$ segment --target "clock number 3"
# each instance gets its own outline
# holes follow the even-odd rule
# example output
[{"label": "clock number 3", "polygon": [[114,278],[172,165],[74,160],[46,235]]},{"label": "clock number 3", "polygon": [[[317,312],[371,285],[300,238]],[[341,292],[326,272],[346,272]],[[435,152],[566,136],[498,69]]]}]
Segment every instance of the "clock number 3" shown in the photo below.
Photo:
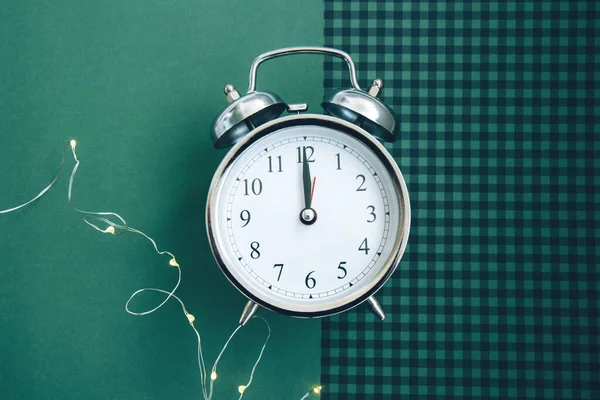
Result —
[{"label": "clock number 3", "polygon": [[252,250],[250,254],[251,258],[256,259],[258,259],[260,256],[261,255],[258,249],[260,245],[258,242],[254,241],[255,242],[252,242],[250,246]]},{"label": "clock number 3", "polygon": [[366,220],[369,223],[371,223],[375,221],[377,217],[375,212],[375,208],[373,205],[369,205],[368,207],[367,205],[367,210],[371,210],[369,212],[369,214],[371,218]]}]

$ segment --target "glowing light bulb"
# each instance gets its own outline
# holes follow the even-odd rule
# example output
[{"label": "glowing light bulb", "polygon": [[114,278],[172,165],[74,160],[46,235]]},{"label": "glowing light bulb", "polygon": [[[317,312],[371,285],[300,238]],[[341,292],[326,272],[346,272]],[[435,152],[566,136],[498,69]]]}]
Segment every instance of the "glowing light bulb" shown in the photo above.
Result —
[{"label": "glowing light bulb", "polygon": [[169,263],[171,266],[175,267],[179,267],[179,265],[176,260],[175,258],[172,258]]},{"label": "glowing light bulb", "polygon": [[76,149],[76,144],[77,144],[76,140],[71,140],[70,143],[71,148],[74,150]]},{"label": "glowing light bulb", "polygon": [[245,391],[247,387],[244,385],[240,385],[238,388],[238,390],[240,394],[244,393],[244,391]]},{"label": "glowing light bulb", "polygon": [[[195,320],[195,317],[191,314],[187,313],[189,314],[186,314],[186,316],[190,324],[193,324]],[[212,375],[211,376],[212,378]]]},{"label": "glowing light bulb", "polygon": [[107,227],[104,231],[104,233],[109,233],[114,235],[115,234],[115,230],[113,226],[111,226]]},{"label": "glowing light bulb", "polygon": [[215,381],[217,379],[217,375],[216,371],[213,370],[211,373],[210,377],[211,381]]},{"label": "glowing light bulb", "polygon": [[321,392],[322,388],[322,386],[318,385],[320,386],[315,386],[313,389],[313,393],[318,394]]}]

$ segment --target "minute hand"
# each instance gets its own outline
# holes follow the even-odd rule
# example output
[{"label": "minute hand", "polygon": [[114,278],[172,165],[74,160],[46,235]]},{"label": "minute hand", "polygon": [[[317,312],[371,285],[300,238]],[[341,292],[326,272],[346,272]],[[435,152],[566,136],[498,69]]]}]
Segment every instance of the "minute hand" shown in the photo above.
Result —
[{"label": "minute hand", "polygon": [[311,208],[311,191],[312,177],[311,179],[309,164],[306,155],[306,148],[303,148],[303,187],[305,202],[305,208]]}]

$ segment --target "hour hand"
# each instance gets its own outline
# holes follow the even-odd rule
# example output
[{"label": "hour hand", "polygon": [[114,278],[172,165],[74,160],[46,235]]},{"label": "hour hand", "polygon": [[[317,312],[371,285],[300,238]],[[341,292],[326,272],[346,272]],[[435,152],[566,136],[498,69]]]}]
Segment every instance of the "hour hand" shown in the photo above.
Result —
[{"label": "hour hand", "polygon": [[310,210],[311,206],[311,183],[312,179],[311,178],[310,169],[306,154],[306,148],[304,148],[303,153],[303,178],[302,176],[303,182],[303,190],[305,202],[305,208]]},{"label": "hour hand", "polygon": [[311,177],[309,165],[306,152],[306,147],[303,150],[303,162],[302,183],[305,203],[305,207],[300,213],[299,217],[301,222],[306,225],[311,225],[316,221],[317,217],[317,213],[312,207],[312,196],[314,188],[314,182]]}]

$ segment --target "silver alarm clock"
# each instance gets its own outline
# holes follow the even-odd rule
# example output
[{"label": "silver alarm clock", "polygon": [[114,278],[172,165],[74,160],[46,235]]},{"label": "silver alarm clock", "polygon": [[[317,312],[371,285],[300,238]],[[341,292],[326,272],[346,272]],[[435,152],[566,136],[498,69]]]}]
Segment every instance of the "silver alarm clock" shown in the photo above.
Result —
[{"label": "silver alarm clock", "polygon": [[[354,63],[347,53],[335,49],[319,47],[291,47],[264,53],[254,60],[250,69],[249,89],[242,97],[231,84],[224,87],[229,105],[214,122],[211,133],[215,148],[232,147],[216,171],[209,190],[206,213],[207,231],[212,251],[219,266],[231,283],[249,299],[240,321],[242,325],[251,318],[260,306],[294,317],[321,317],[345,311],[365,301],[382,320],[386,317],[383,309],[373,296],[391,276],[401,260],[409,235],[411,212],[407,187],[397,164],[379,141],[395,141],[398,126],[393,111],[376,97],[383,84],[378,78],[367,92],[358,86]],[[348,65],[352,87],[335,93],[321,104],[327,115],[305,113],[307,104],[287,104],[275,93],[256,90],[256,73],[261,62],[281,56],[307,53],[329,55],[344,59]],[[281,117],[286,110],[290,115]]]}]

